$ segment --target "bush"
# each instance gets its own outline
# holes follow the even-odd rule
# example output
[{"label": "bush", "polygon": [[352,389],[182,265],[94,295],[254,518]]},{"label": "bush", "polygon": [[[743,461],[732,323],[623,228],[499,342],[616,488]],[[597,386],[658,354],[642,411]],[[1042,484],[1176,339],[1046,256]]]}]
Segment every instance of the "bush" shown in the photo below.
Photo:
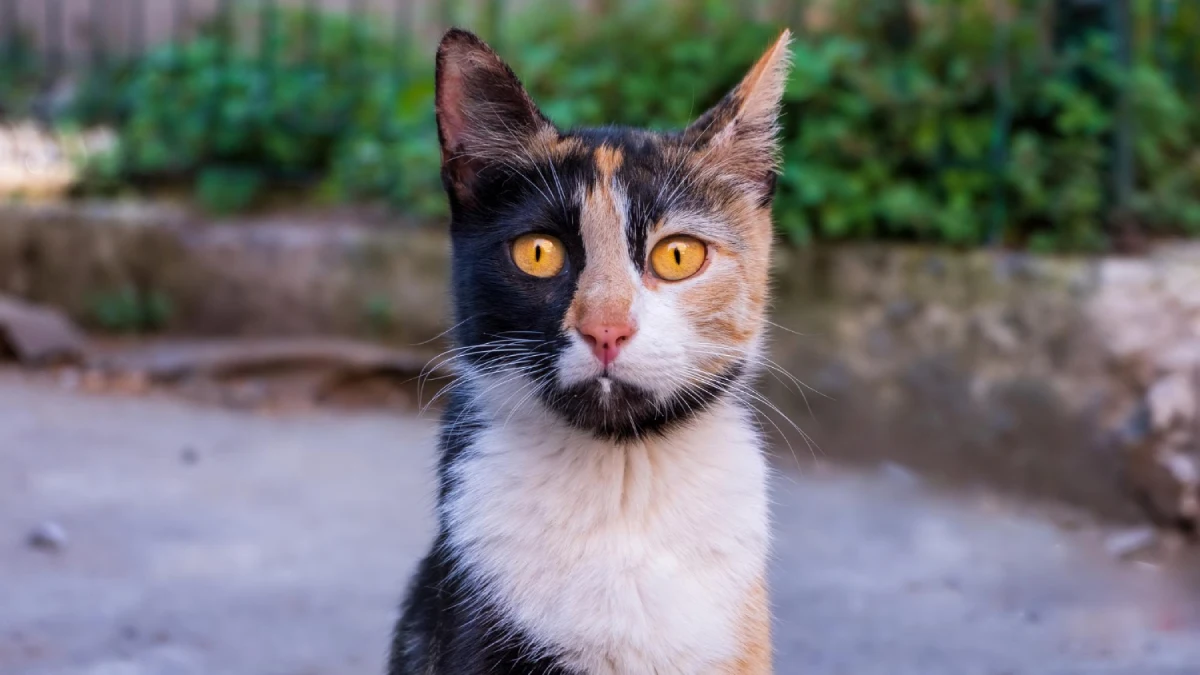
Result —
[{"label": "bush", "polygon": [[265,46],[253,52],[245,47],[245,37],[214,25],[196,40],[158,48],[136,62],[94,75],[82,88],[72,116],[82,123],[115,121],[121,137],[115,167],[106,167],[128,181],[194,180],[197,198],[208,208],[220,212],[248,208],[264,187],[319,183],[319,193],[334,201],[383,197],[418,215],[434,215],[442,209],[437,174],[438,154],[433,126],[432,82],[427,63],[413,60],[402,46],[393,45],[366,25],[338,15],[323,15],[313,24],[300,12],[281,12]]},{"label": "bush", "polygon": [[[912,1],[913,12],[890,0],[845,0],[831,4],[826,27],[798,40],[785,106],[785,162],[776,205],[778,226],[793,240],[881,238],[969,245],[998,244],[1048,249],[1096,249],[1110,244],[1113,217],[1112,158],[1117,92],[1128,85],[1133,103],[1139,183],[1123,222],[1156,234],[1195,233],[1200,227],[1200,131],[1173,73],[1156,66],[1152,55],[1181,64],[1200,17],[1180,17],[1166,37],[1141,52],[1131,73],[1117,68],[1112,42],[1101,36],[1051,54],[1044,19],[1029,9],[1007,24],[997,20],[990,0]],[[245,38],[216,29],[186,44],[164,47],[86,91],[116,92],[116,96],[81,96],[82,117],[118,119],[123,146],[117,172],[128,179],[169,176],[195,178],[216,209],[238,208],[254,200],[251,188],[317,180],[327,199],[386,199],[408,215],[431,216],[442,213],[429,49],[414,50],[347,18],[323,14],[317,24],[320,48],[308,54],[304,15],[284,12],[261,54],[242,49]],[[660,128],[677,128],[723,96],[776,33],[777,25],[749,18],[726,2],[656,2],[618,3],[600,19],[582,16],[568,3],[505,17],[499,46],[549,116],[564,126],[618,122]],[[1154,3],[1138,0],[1138,31],[1145,33]]]}]

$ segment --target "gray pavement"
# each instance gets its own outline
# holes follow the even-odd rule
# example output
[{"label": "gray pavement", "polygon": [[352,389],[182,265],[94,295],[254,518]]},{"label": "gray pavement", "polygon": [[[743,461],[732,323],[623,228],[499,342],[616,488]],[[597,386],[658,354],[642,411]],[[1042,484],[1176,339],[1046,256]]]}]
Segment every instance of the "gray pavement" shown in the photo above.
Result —
[{"label": "gray pavement", "polygon": [[[325,675],[381,672],[390,624],[408,572],[430,537],[433,422],[405,414],[313,412],[267,416],[196,406],[168,398],[96,397],[0,371],[0,675]],[[1196,675],[1200,672],[1200,583],[1178,566],[1116,562],[1103,550],[1106,530],[1083,519],[977,494],[941,494],[898,471],[856,475],[808,464],[799,471],[782,467],[774,486],[777,541],[773,577],[779,674],[813,675]],[[69,539],[59,552],[33,548],[25,541],[29,531],[47,520],[60,523]]]}]

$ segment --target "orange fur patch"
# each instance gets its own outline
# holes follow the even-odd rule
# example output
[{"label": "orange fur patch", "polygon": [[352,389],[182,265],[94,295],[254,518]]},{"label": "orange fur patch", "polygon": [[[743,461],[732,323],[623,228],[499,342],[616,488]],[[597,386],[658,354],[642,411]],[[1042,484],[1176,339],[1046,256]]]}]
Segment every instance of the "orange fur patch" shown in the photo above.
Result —
[{"label": "orange fur patch", "polygon": [[769,675],[773,672],[771,638],[770,613],[766,584],[760,579],[753,586],[747,598],[739,629],[740,652],[738,658],[721,670],[722,675]]},{"label": "orange fur patch", "polygon": [[593,155],[601,177],[587,189],[581,211],[580,228],[588,261],[578,280],[575,297],[564,318],[564,328],[569,330],[587,321],[616,325],[628,321],[635,292],[634,280],[628,271],[630,265],[628,248],[624,230],[625,217],[613,175],[623,160],[620,150],[600,146]]},{"label": "orange fur patch", "polygon": [[601,176],[600,181],[603,184],[611,183],[612,178],[619,169],[623,163],[624,158],[621,150],[617,148],[611,148],[605,144],[597,147],[594,153],[594,160]]},{"label": "orange fur patch", "polygon": [[[709,254],[727,258],[726,264],[709,266],[682,295],[684,301],[681,306],[702,342],[743,350],[748,349],[760,334],[765,315],[769,284],[770,249],[773,233],[769,209],[751,208],[740,202],[724,209],[720,215],[726,226],[736,231],[740,245],[737,251],[719,248]],[[731,358],[714,360],[714,366],[723,367]]]}]

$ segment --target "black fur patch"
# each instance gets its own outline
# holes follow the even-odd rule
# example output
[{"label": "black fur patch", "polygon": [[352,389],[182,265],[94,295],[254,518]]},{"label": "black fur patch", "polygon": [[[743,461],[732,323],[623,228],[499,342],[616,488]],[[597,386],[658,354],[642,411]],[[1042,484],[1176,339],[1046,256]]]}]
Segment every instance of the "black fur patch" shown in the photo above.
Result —
[{"label": "black fur patch", "polygon": [[[438,537],[429,553],[422,561],[411,583],[400,619],[395,628],[389,663],[388,675],[426,675],[430,673],[454,675],[579,675],[558,664],[553,656],[544,654],[496,608],[481,603],[481,589],[473,586],[466,571],[447,546],[447,524],[442,522]],[[480,430],[468,402],[459,394],[454,394],[443,416],[444,433],[441,442],[441,500],[455,488],[449,469],[468,452],[473,439]]]}]

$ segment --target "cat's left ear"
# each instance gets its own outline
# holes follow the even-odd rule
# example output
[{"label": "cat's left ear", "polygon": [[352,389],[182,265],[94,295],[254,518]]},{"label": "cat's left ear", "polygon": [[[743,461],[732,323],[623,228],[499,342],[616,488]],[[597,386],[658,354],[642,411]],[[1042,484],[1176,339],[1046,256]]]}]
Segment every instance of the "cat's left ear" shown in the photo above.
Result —
[{"label": "cat's left ear", "polygon": [[545,132],[555,133],[554,127],[539,110],[509,66],[486,44],[474,34],[460,29],[451,29],[445,34],[438,48],[436,62],[436,114],[442,154],[443,181],[448,191],[459,201],[471,201],[478,174],[491,166],[502,165],[522,156],[536,137]]},{"label": "cat's left ear", "polygon": [[790,69],[790,30],[785,30],[757,62],[734,90],[685,130],[682,138],[702,156],[701,162],[722,177],[740,184],[766,204],[773,195],[779,160],[778,137],[780,108]]}]

